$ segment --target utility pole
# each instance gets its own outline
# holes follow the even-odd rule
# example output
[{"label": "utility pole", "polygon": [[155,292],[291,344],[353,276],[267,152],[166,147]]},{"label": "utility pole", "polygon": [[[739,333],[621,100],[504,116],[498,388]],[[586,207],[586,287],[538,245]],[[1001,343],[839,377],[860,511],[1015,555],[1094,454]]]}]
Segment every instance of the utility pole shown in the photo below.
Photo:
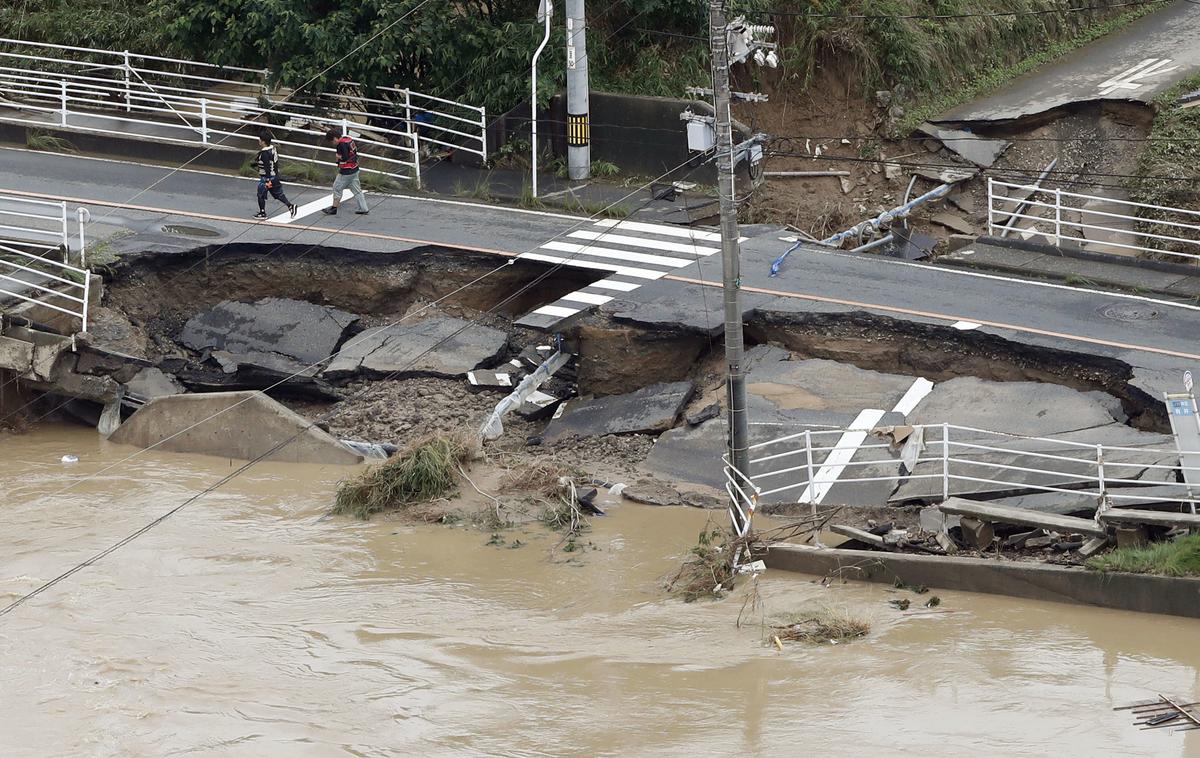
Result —
[{"label": "utility pole", "polygon": [[571,180],[581,180],[590,178],[590,150],[589,81],[586,44],[585,0],[566,0],[566,53],[568,175]]},{"label": "utility pole", "polygon": [[725,0],[710,0],[710,38],[714,99],[718,188],[720,207],[720,229],[722,240],[724,313],[725,317],[724,335],[728,382],[729,418],[728,452],[730,464],[745,476],[750,476],[748,414],[743,357],[744,350],[742,312],[740,301],[739,231],[735,198],[732,130],[730,104],[729,57],[729,31],[723,8]]}]

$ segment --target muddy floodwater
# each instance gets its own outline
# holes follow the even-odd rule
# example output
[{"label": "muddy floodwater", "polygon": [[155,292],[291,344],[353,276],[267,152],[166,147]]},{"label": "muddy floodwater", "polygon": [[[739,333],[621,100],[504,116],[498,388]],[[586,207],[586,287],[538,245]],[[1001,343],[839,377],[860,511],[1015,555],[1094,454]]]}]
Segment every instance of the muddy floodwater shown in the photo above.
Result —
[{"label": "muddy floodwater", "polygon": [[[759,582],[768,615],[826,602],[869,617],[874,627],[866,639],[835,646],[765,647],[758,624],[737,628],[742,594],[718,603],[686,604],[662,597],[658,583],[695,539],[708,514],[691,509],[619,505],[584,538],[590,549],[565,555],[539,527],[505,534],[505,546],[486,545],[489,535],[470,529],[322,518],[343,469],[264,464],[198,501],[128,545],[0,618],[0,756],[59,756],[726,755],[921,755],[1200,756],[1200,732],[1139,731],[1113,706],[1163,693],[1200,701],[1200,621],[939,591],[945,613],[903,613],[889,606],[890,588],[852,583],[824,588],[802,576],[772,571]],[[0,606],[156,518],[240,465],[219,459],[149,453],[121,462],[132,450],[106,444],[92,430],[52,425],[21,436],[0,435]]]}]

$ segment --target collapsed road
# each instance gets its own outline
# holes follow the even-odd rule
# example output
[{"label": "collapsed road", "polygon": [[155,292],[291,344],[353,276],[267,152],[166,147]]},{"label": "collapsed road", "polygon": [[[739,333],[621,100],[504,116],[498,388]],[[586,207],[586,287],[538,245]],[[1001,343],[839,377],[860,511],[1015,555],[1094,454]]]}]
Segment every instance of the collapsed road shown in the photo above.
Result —
[{"label": "collapsed road", "polygon": [[[720,320],[716,288],[720,281],[719,263],[710,252],[653,254],[674,259],[665,266],[639,259],[676,238],[677,226],[660,232],[614,230],[612,224],[561,214],[501,208],[425,197],[388,196],[373,213],[349,226],[332,225],[324,219],[297,228],[247,222],[240,218],[251,181],[183,170],[166,175],[160,168],[8,149],[3,154],[8,169],[0,189],[93,205],[94,235],[112,240],[103,246],[112,253],[151,250],[166,254],[193,249],[198,241],[161,231],[172,224],[206,227],[213,236],[204,240],[211,256],[224,255],[249,242],[302,251],[337,238],[338,247],[381,253],[434,244],[448,256],[470,249],[497,255],[497,264],[522,254],[539,263],[561,263],[611,287],[598,299],[586,285],[572,319],[597,307],[620,321],[644,325],[679,326],[719,335]],[[746,315],[761,309],[814,313],[882,312],[915,323],[941,322],[1040,347],[1089,352],[1124,362],[1158,392],[1194,360],[1194,335],[1200,322],[1200,307],[1130,294],[1102,292],[1015,278],[801,248],[779,278],[768,277],[769,263],[789,246],[769,227],[742,243],[742,268]],[[546,244],[581,233],[582,252],[545,251]],[[559,329],[561,318],[542,328]],[[543,304],[558,301],[558,295],[541,299]],[[604,239],[615,231],[623,240]]]}]

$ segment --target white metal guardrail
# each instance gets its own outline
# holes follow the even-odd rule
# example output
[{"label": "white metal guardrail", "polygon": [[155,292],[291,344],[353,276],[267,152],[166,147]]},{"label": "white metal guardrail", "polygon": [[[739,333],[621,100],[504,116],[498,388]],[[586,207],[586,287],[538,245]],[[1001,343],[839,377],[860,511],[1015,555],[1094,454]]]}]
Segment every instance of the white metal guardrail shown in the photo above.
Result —
[{"label": "white metal guardrail", "polygon": [[[0,313],[13,303],[32,303],[80,320],[80,331],[87,332],[90,292],[90,273],[86,268],[85,227],[88,217],[86,209],[77,209],[73,220],[65,202],[50,202],[0,195]],[[72,264],[72,241],[77,241],[77,266]],[[76,222],[78,238],[71,237]]]},{"label": "white metal guardrail", "polygon": [[[1200,260],[1200,211],[1166,207],[1041,187],[1037,185],[1012,183],[988,179],[988,222],[989,234],[1002,236],[1013,231],[1031,231],[1051,239],[1056,245],[1069,241],[1117,250],[1167,256],[1189,262]],[[1139,210],[1162,212],[1167,218],[1145,218],[1137,214]],[[1087,238],[1086,230],[1098,233],[1097,238]]]},{"label": "white metal guardrail", "polygon": [[421,141],[487,156],[485,109],[408,90],[381,88],[389,99],[361,97],[352,93],[322,94],[322,107],[270,99],[266,72],[160,57],[0,38],[0,101],[1,119],[34,126],[64,126],[97,133],[126,134],[135,127],[139,136],[158,141],[227,146],[251,151],[259,129],[248,121],[256,121],[274,133],[288,160],[328,164],[328,157],[315,152],[325,131],[332,127],[357,137],[364,170],[420,183]]},{"label": "white metal guardrail", "polygon": [[[1191,504],[1193,510],[1200,501],[1200,492],[1193,493],[1185,482],[1177,482],[1174,473],[1185,470],[1174,447],[1159,448],[1114,446],[1016,435],[948,424],[913,426],[897,461],[894,445],[882,440],[853,446],[839,445],[846,429],[809,429],[751,446],[752,476],[743,475],[726,465],[727,490],[733,507],[749,513],[764,499],[787,500],[804,503],[815,503],[811,482],[820,482],[822,466],[836,450],[850,453],[836,457],[843,470],[836,478],[836,484],[882,482],[930,481],[931,500],[943,500],[952,495],[958,482],[1003,490],[1091,494],[1118,507],[1167,500]],[[894,461],[897,474],[881,476],[869,474],[861,469],[880,467]],[[886,455],[868,455],[869,460],[853,460],[860,451],[883,451]],[[1160,473],[1154,480],[1132,478],[1143,472]],[[1145,493],[1143,487],[1160,487],[1152,496]],[[907,473],[900,472],[902,461]]]}]

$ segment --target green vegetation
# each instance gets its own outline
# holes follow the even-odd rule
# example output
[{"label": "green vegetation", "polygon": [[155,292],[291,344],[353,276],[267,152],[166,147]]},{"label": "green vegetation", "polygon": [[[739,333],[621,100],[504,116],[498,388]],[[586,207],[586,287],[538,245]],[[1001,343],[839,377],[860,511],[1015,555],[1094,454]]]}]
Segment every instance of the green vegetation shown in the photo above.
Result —
[{"label": "green vegetation", "polygon": [[715,527],[710,524],[699,534],[697,544],[690,550],[686,559],[679,570],[666,584],[666,591],[690,603],[705,598],[719,599],[723,596],[723,592],[732,588],[734,576],[732,564],[733,549],[731,535],[727,530]]},{"label": "green vegetation", "polygon": [[[1130,181],[1131,200],[1142,203],[1200,211],[1200,197],[1195,189],[1200,186],[1200,107],[1178,108],[1174,105],[1181,95],[1200,89],[1200,76],[1193,76],[1157,98],[1155,104],[1157,111],[1147,142],[1141,153],[1136,174],[1141,177]],[[1188,237],[1177,228],[1155,223],[1157,221],[1195,222],[1193,218],[1174,217],[1168,212],[1141,208],[1139,214],[1148,221],[1139,225],[1139,232],[1182,237]],[[1195,254],[1194,246],[1174,247],[1167,241],[1148,239],[1146,246]]]},{"label": "green vegetation", "polygon": [[50,152],[75,153],[78,149],[68,140],[40,129],[29,129],[26,135],[26,145],[29,149]]},{"label": "green vegetation", "polygon": [[[979,26],[980,19],[969,19],[957,24],[949,24],[939,36],[953,36],[953,54],[947,58],[945,51],[930,58],[936,69],[929,72],[928,78],[912,80],[901,75],[901,80],[911,84],[923,94],[894,129],[896,134],[906,135],[922,122],[957,105],[975,99],[1044,64],[1098,39],[1161,7],[1157,5],[1137,6],[1117,16],[1117,11],[1067,14],[1065,20],[1055,14],[1027,17],[1009,24],[993,20],[984,20],[996,24],[996,28],[988,29]],[[1028,0],[1013,2],[974,3],[994,10],[1000,6],[1030,10],[1053,5],[1045,0]],[[915,70],[920,67],[906,66],[899,70]],[[980,7],[972,7],[975,12],[985,11]]]},{"label": "green vegetation", "polygon": [[[368,91],[383,85],[405,86],[486,106],[491,114],[506,111],[527,98],[529,59],[543,36],[530,0],[449,0],[421,5],[421,0],[324,0],[314,3],[273,0],[48,0],[0,7],[0,34],[45,41],[191,57],[213,63],[267,69],[283,87],[307,86],[307,92],[328,91],[340,80],[360,81]],[[1090,12],[1055,13],[1067,4],[1056,0],[728,0],[729,17],[745,13],[752,22],[777,22],[783,69],[775,73],[755,68],[735,71],[735,79],[764,78],[776,89],[805,89],[824,72],[863,92],[904,83],[917,93],[937,94],[905,118],[905,125],[984,91],[1158,8],[1160,4],[1129,6],[1117,2]],[[614,0],[591,10],[588,47],[593,89],[653,95],[681,95],[685,86],[705,83],[708,76],[707,7],[696,0]],[[565,67],[559,2],[558,33],[542,55],[539,90],[544,102],[561,86]],[[767,17],[770,9],[816,15]],[[933,14],[967,17],[932,19],[895,17]],[[1005,10],[1024,15],[986,16]]]},{"label": "green vegetation", "polygon": [[164,49],[162,4],[153,0],[15,0],[0,4],[0,36],[35,41],[112,50],[125,50],[162,55],[170,54]]},{"label": "green vegetation", "polygon": [[1108,554],[1092,557],[1085,563],[1086,567],[1097,571],[1148,574],[1177,577],[1200,576],[1200,535],[1188,535],[1169,542],[1156,543],[1145,547],[1117,549]]},{"label": "green vegetation", "polygon": [[393,455],[388,461],[373,467],[354,479],[341,482],[338,487],[333,513],[352,515],[361,519],[369,519],[372,514],[388,510],[401,510],[447,496],[456,490],[461,466],[470,456],[470,446],[466,440],[439,436],[424,439]]}]

